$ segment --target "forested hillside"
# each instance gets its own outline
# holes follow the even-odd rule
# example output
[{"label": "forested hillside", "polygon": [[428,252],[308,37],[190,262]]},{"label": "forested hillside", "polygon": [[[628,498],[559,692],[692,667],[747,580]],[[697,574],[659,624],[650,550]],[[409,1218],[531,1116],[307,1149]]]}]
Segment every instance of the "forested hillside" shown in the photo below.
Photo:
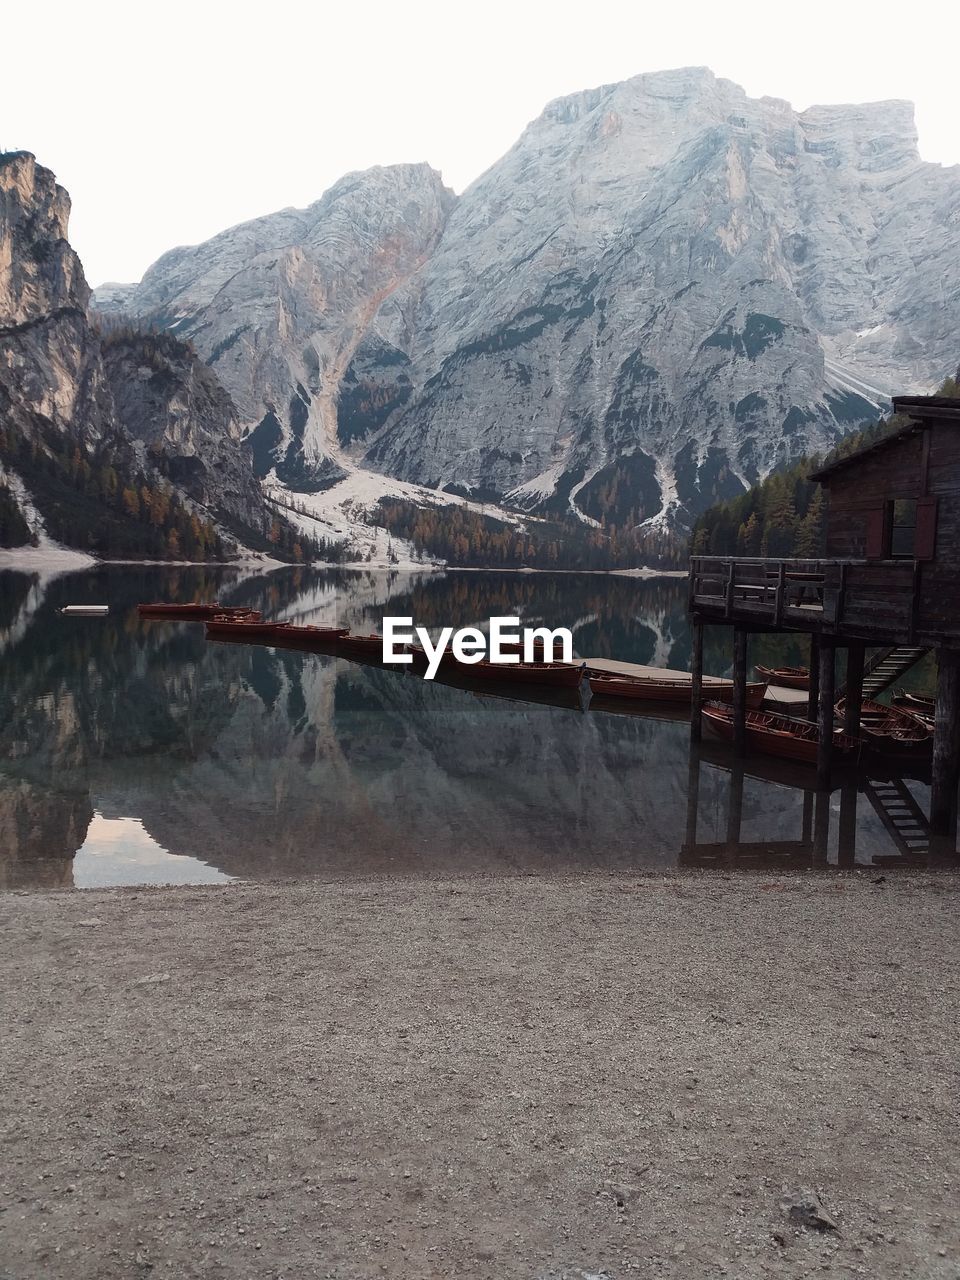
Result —
[{"label": "forested hillside", "polygon": [[32,540],[30,529],[7,483],[0,477],[0,548],[28,546]]},{"label": "forested hillside", "polygon": [[621,530],[596,528],[578,523],[528,520],[523,526],[510,524],[456,505],[426,509],[403,499],[384,499],[372,519],[397,538],[410,541],[417,553],[443,560],[452,565],[469,567],[604,570],[645,565],[660,568],[684,568],[687,553],[683,543],[668,531],[637,528]]},{"label": "forested hillside", "polygon": [[[215,523],[188,508],[175,490],[156,475],[131,466],[128,451],[104,445],[93,456],[83,453],[77,445],[48,428],[32,440],[0,430],[0,464],[8,463],[23,480],[42,515],[47,534],[54,540],[104,558],[135,558],[201,561],[224,559],[236,549],[226,545]],[[246,544],[280,558],[297,562],[314,555],[314,543],[302,538],[281,518],[266,520],[262,531],[245,526],[236,530]],[[26,523],[7,485],[0,485],[0,548],[36,544],[36,532]]]}]

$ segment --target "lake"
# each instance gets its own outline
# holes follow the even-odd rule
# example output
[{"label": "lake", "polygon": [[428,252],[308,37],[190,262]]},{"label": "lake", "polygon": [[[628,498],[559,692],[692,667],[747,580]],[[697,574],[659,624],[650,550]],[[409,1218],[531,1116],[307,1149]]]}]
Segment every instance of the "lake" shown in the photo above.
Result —
[{"label": "lake", "polygon": [[[519,615],[527,625],[570,626],[578,653],[679,668],[690,665],[685,582],[590,575],[287,569],[251,577],[232,569],[115,567],[53,577],[0,571],[0,887],[56,887],[254,881],[303,876],[673,869],[685,866],[815,868],[927,865],[933,857],[923,836],[906,842],[888,826],[889,805],[928,807],[929,789],[923,778],[888,778],[879,766],[849,776],[831,793],[814,794],[813,770],[755,760],[735,762],[728,748],[707,741],[692,754],[687,719],[607,710],[502,697],[423,680],[408,670],[365,665],[330,656],[206,641],[203,625],[144,622],[135,612],[138,601],[213,599],[261,608],[265,616],[372,631],[384,615],[405,615],[432,629],[483,624],[492,614]],[[751,661],[803,662],[799,641],[757,641]],[[728,674],[727,636],[717,627],[704,649],[707,672]],[[108,601],[108,618],[62,617],[63,604]]]}]

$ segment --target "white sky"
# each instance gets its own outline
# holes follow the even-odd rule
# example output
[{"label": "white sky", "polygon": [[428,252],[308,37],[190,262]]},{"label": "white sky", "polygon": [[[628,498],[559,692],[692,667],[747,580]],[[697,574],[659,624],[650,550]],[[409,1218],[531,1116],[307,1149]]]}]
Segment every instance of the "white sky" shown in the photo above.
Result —
[{"label": "white sky", "polygon": [[343,173],[375,164],[428,160],[460,191],[509,148],[524,127],[554,97],[643,72],[688,65],[707,65],[755,95],[774,94],[801,109],[815,103],[907,98],[916,102],[921,154],[926,160],[960,164],[957,58],[960,47],[960,4],[905,0],[702,3],[691,0],[389,0],[258,0],[169,0],[149,6],[141,0],[4,1],[2,9],[3,73],[0,79],[0,149],[27,148],[54,171],[73,198],[71,237],[92,283],[137,279],[159,254],[178,244],[194,243],[246,218],[315,200]]}]

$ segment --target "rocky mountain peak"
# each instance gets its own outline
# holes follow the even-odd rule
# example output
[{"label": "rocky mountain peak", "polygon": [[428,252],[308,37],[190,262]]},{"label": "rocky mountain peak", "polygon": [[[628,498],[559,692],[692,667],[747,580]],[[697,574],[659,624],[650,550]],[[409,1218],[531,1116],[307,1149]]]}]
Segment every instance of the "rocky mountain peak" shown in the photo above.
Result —
[{"label": "rocky mountain peak", "polygon": [[[783,99],[757,99],[703,67],[637,76],[552,102],[506,155],[464,193],[417,285],[417,322],[403,375],[413,389],[369,441],[368,460],[389,473],[595,521],[682,518],[721,494],[732,494],[787,458],[829,447],[846,430],[881,413],[893,389],[934,385],[952,365],[960,303],[954,300],[949,325],[927,304],[959,241],[960,174],[918,160],[912,108],[901,101],[794,111]],[[367,385],[389,398],[389,378],[361,348],[359,366]]]},{"label": "rocky mountain peak", "polygon": [[399,164],[347,174],[306,209],[289,209],[234,227],[198,246],[173,250],[160,259],[134,288],[112,287],[95,302],[106,311],[122,310],[160,323],[191,340],[233,396],[263,476],[276,467],[281,477],[294,481],[310,476],[342,474],[336,410],[337,391],[358,343],[384,301],[425,263],[439,241],[456,198],[428,164]]},{"label": "rocky mountain peak", "polygon": [[85,310],[90,294],[79,260],[67,241],[70,201],[65,190],[57,184],[52,172],[37,163],[29,151],[0,154],[0,326],[7,327],[35,322],[51,312],[71,308]]},{"label": "rocky mountain peak", "polygon": [[803,135],[805,148],[838,166],[848,166],[862,172],[887,174],[901,167],[921,164],[913,103],[903,100],[890,100],[856,105],[813,106],[797,116],[798,125]]}]

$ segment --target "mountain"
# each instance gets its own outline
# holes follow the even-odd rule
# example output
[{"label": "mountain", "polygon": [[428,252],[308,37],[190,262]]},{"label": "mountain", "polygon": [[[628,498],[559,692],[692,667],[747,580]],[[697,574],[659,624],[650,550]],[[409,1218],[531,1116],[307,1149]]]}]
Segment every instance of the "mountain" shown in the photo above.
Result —
[{"label": "mountain", "polygon": [[[697,509],[716,494],[731,493],[791,457],[822,448],[882,406],[891,390],[936,380],[954,357],[960,302],[955,262],[960,240],[960,173],[919,162],[911,108],[902,102],[794,113],[783,101],[749,99],[740,88],[701,69],[642,77],[561,100],[549,106],[509,153],[467,192],[449,220],[440,249],[420,275],[415,341],[409,349],[416,392],[369,449],[372,462],[399,475],[487,488],[515,502],[541,509],[562,499],[589,517]],[[619,474],[619,511],[604,510],[603,490]],[[947,280],[945,307],[930,307]]]},{"label": "mountain", "polygon": [[383,300],[412,277],[435,249],[454,199],[435,171],[422,164],[379,168],[345,177],[305,211],[288,209],[229,230],[197,247],[171,250],[150,269],[137,287],[107,286],[95,299],[99,311],[132,313],[192,339],[232,396],[248,429],[260,475],[276,465],[278,478],[291,483],[344,476],[337,426],[337,396],[361,338],[366,334]]},{"label": "mountain", "polygon": [[685,523],[718,498],[734,496],[779,464],[831,446],[841,435],[882,412],[892,392],[929,389],[951,369],[960,321],[960,171],[920,161],[911,105],[900,101],[794,110],[780,99],[756,99],[702,67],[641,76],[557,100],[526,130],[513,148],[457,200],[427,166],[401,166],[348,176],[307,211],[286,210],[161,257],[138,286],[106,286],[94,297],[97,308],[153,318],[192,341],[232,394],[262,474],[304,492],[373,471],[515,509],[603,524]]},{"label": "mountain", "polygon": [[67,238],[70,198],[29,152],[0,155],[0,534],[0,543],[18,545],[47,538],[101,553],[217,559],[228,553],[234,537],[242,544],[283,551],[278,522],[253,474],[252,457],[231,398],[189,345],[167,333],[150,334],[119,328],[104,333],[87,318],[89,290],[79,261]]}]

